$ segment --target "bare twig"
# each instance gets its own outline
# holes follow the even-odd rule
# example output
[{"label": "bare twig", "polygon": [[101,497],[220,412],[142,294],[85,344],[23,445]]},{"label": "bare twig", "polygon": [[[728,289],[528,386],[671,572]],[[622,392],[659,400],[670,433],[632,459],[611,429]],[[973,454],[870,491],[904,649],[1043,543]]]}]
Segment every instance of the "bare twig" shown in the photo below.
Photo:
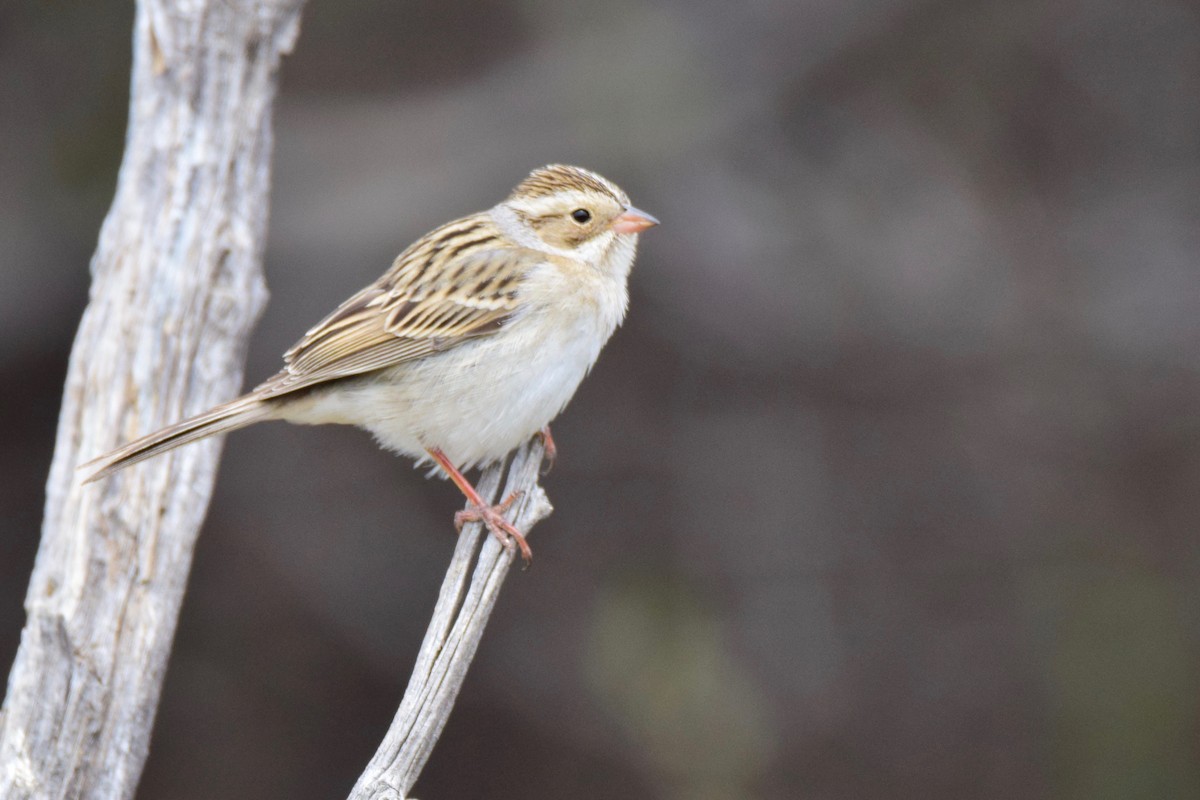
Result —
[{"label": "bare twig", "polygon": [[[480,522],[465,526],[445,578],[411,678],[396,715],[380,747],[350,793],[350,800],[405,800],[425,764],[445,724],[463,682],[503,582],[515,557],[515,551],[501,547],[493,536],[486,534]],[[517,450],[512,460],[503,497],[517,490],[522,493],[507,516],[524,533],[553,510],[537,481],[544,450],[541,438],[536,438]],[[486,470],[477,486],[484,499],[494,503],[503,472],[502,464]]]}]

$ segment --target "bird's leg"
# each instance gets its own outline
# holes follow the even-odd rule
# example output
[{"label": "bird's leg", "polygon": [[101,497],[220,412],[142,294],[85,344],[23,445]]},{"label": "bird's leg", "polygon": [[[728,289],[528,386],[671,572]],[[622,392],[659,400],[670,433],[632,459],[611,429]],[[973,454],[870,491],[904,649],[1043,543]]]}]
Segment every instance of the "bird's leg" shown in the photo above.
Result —
[{"label": "bird's leg", "polygon": [[545,465],[541,470],[541,474],[545,475],[549,473],[553,467],[557,457],[557,449],[548,424],[541,429],[540,434],[544,447],[544,457]]},{"label": "bird's leg", "polygon": [[507,548],[512,549],[514,542],[519,549],[526,566],[530,565],[532,558],[531,550],[524,537],[517,529],[502,516],[520,494],[515,492],[497,505],[489,505],[484,501],[473,486],[439,448],[428,448],[427,452],[447,474],[465,496],[473,508],[457,512],[455,516],[455,524],[460,533],[464,524],[471,521],[482,521],[493,535]]}]

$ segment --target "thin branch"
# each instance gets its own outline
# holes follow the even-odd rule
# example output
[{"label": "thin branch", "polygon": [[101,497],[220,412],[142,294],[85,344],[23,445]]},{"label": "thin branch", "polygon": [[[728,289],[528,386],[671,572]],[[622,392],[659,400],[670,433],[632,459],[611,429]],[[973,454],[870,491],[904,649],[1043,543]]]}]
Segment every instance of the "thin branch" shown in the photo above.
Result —
[{"label": "thin branch", "polygon": [[[500,589],[516,555],[514,550],[506,549],[477,522],[464,528],[447,572],[411,678],[396,715],[380,747],[350,793],[350,800],[406,800],[444,727],[461,688]],[[485,471],[476,488],[489,503],[520,490],[521,495],[509,512],[510,521],[525,533],[553,510],[537,480],[544,450],[540,437],[536,437],[514,454],[503,495],[496,495],[504,469],[500,464]]]}]

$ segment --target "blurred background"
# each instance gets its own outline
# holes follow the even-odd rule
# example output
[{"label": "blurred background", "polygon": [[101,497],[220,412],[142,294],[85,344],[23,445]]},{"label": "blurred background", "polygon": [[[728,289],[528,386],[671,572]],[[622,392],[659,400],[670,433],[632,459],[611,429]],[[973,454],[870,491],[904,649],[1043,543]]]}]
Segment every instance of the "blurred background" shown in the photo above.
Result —
[{"label": "blurred background", "polygon": [[[629,317],[554,430],[562,456],[545,483],[557,512],[534,531],[535,568],[510,577],[461,699],[415,793],[421,798],[1175,798],[1200,796],[1200,234],[1200,10],[1191,2],[1094,0],[639,2],[309,1],[297,50],[284,64],[266,270],[273,297],[252,342],[247,383],[274,372],[281,352],[344,297],[376,277],[405,244],[446,219],[493,205],[531,168],[553,161],[584,164],[615,180],[664,224],[643,237]],[[173,799],[343,796],[374,750],[397,706],[453,544],[452,512],[462,500],[353,430],[270,425],[232,435],[196,559],[140,797]],[[18,642],[67,354],[87,294],[87,264],[115,184],[127,109],[132,4],[108,1],[0,6],[0,415],[0,664],[9,664]]]}]

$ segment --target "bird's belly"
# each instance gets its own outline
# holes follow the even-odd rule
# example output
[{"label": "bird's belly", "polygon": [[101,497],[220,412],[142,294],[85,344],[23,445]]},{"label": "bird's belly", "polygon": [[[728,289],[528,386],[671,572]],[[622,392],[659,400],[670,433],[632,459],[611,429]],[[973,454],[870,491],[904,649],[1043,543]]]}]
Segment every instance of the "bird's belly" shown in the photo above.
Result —
[{"label": "bird's belly", "polygon": [[574,358],[548,358],[542,353],[542,358],[493,360],[465,364],[459,375],[463,385],[449,392],[432,394],[426,403],[414,398],[415,407],[423,404],[421,441],[443,449],[454,463],[471,465],[484,463],[501,458],[549,423],[568,403],[590,366],[590,361]]},{"label": "bird's belly", "polygon": [[467,342],[441,354],[390,369],[314,397],[301,414],[288,415],[293,421],[308,423],[350,423],[369,430],[384,447],[420,459],[428,448],[440,448],[462,470],[500,459],[546,425],[564,408],[595,360],[605,337],[584,327],[577,336],[543,335],[537,325],[528,325],[505,336],[486,337]]}]

